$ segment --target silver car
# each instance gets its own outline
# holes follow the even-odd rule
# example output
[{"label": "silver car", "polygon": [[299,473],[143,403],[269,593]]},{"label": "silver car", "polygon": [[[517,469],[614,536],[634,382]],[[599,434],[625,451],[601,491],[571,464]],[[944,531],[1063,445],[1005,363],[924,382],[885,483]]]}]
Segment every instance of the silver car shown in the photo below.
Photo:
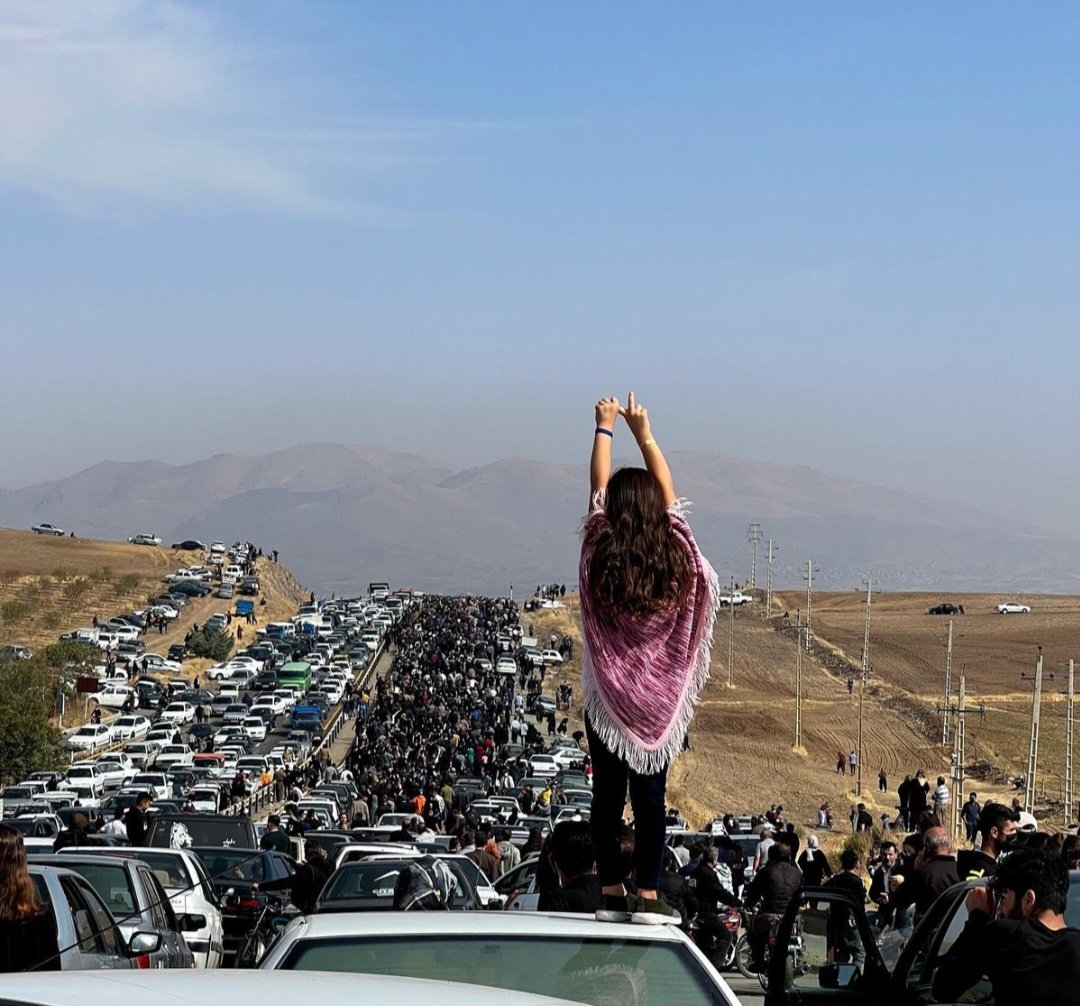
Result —
[{"label": "silver car", "polygon": [[169,898],[149,866],[140,860],[107,856],[81,855],[73,852],[33,859],[35,864],[50,865],[75,872],[89,884],[111,910],[125,946],[130,946],[136,934],[154,934],[158,937],[156,947],[141,954],[146,960],[142,963],[151,968],[193,968],[195,959],[187,944]]},{"label": "silver car", "polygon": [[88,882],[72,871],[30,862],[29,870],[38,898],[48,906],[56,922],[61,970],[134,969],[140,965],[135,954],[147,946],[156,949],[157,934],[139,933],[133,947],[125,941],[107,907]]}]

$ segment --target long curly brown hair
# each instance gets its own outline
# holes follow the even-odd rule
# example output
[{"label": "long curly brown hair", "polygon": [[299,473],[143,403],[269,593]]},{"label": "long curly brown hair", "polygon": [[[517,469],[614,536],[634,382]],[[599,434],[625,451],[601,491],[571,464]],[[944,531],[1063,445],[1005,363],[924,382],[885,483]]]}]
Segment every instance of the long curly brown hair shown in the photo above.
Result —
[{"label": "long curly brown hair", "polygon": [[586,520],[583,546],[592,551],[587,570],[589,598],[603,615],[622,613],[644,615],[679,607],[685,602],[693,587],[693,571],[688,550],[674,535],[660,485],[652,474],[642,468],[621,468],[613,474],[607,486],[606,519]]},{"label": "long curly brown hair", "polygon": [[37,895],[27,868],[27,858],[21,833],[9,826],[0,824],[0,919],[7,921],[17,921],[42,914],[45,910]]}]

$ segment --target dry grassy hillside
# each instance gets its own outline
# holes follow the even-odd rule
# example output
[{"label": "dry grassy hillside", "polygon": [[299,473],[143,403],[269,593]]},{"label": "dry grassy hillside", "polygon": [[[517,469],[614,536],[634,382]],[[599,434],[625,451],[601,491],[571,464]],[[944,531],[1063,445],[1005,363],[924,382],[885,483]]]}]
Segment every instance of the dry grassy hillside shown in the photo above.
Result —
[{"label": "dry grassy hillside", "polygon": [[[148,597],[164,589],[164,575],[198,558],[194,554],[115,542],[38,536],[28,532],[0,529],[0,646],[14,643],[38,647],[55,642],[59,634],[91,623],[95,616],[103,618],[144,606]],[[259,624],[291,616],[307,594],[286,567],[261,557],[257,563],[265,602],[256,607]],[[155,630],[142,637],[149,652],[164,653],[171,643],[181,641],[193,623],[203,624],[212,612],[229,610],[233,602],[211,597],[192,600],[164,635]],[[188,661],[184,668],[191,675],[204,668],[206,661]]]}]

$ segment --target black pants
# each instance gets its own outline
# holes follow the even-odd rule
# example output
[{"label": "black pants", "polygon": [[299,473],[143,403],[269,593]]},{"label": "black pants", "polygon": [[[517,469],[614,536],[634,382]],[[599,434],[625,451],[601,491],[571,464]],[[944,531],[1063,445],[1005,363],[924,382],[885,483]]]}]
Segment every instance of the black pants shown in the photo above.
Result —
[{"label": "black pants", "polygon": [[657,890],[659,882],[666,836],[666,815],[665,800],[667,767],[654,774],[642,775],[632,771],[626,763],[607,748],[595,733],[587,717],[585,723],[593,769],[593,795],[591,809],[591,829],[599,881],[602,886],[615,886],[627,879],[627,866],[621,854],[620,833],[623,826],[623,813],[628,789],[634,818],[635,846],[633,866],[634,880],[639,889]]}]

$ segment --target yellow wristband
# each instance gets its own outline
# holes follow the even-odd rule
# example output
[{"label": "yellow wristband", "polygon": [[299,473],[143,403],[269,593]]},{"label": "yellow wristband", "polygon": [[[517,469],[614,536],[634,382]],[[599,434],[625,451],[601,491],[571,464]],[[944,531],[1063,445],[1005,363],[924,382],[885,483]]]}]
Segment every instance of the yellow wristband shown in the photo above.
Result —
[{"label": "yellow wristband", "polygon": [[640,444],[641,448],[643,448],[656,445],[656,441],[654,438],[650,438]]}]

